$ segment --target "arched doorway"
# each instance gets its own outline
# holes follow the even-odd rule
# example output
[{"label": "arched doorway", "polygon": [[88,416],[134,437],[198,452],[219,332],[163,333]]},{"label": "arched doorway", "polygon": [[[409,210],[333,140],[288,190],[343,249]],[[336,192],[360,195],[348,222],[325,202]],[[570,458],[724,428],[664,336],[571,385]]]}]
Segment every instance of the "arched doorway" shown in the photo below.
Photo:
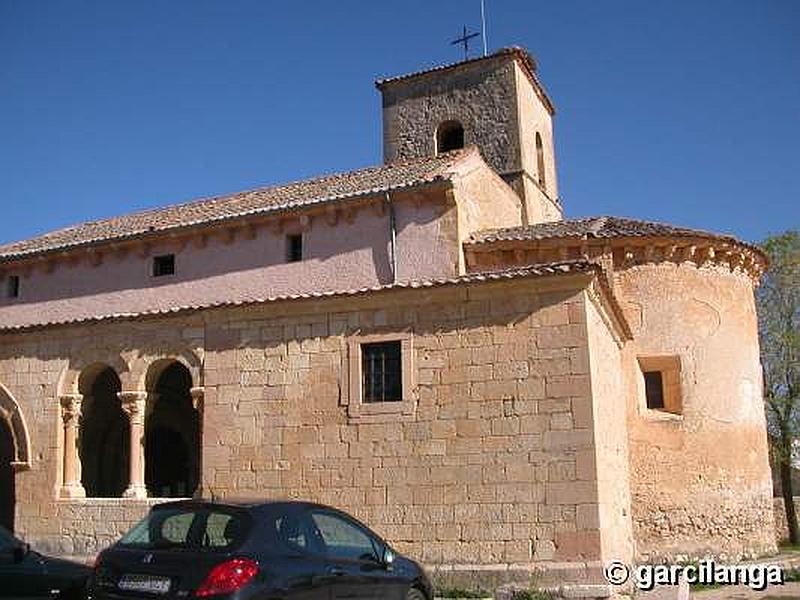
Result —
[{"label": "arched doorway", "polygon": [[79,381],[79,389],[84,398],[80,428],[79,446],[82,473],[81,482],[88,497],[121,497],[127,486],[129,478],[128,467],[129,462],[130,434],[129,420],[122,408],[118,394],[121,389],[120,379],[112,368],[105,366],[99,366],[88,369],[82,374]]},{"label": "arched doorway", "polygon": [[14,526],[16,495],[16,473],[30,468],[31,447],[25,420],[18,404],[7,388],[0,384],[0,524],[13,532]]},{"label": "arched doorway", "polygon": [[11,427],[5,418],[0,417],[0,525],[13,532],[14,528],[15,506],[15,479],[13,463],[16,459],[15,443]]},{"label": "arched doorway", "polygon": [[191,393],[192,379],[190,372],[184,365],[175,360],[164,364],[154,366],[154,373],[148,380],[148,387],[152,400],[145,423],[145,481],[150,497],[191,497],[199,484],[200,438],[198,411],[193,406]]}]

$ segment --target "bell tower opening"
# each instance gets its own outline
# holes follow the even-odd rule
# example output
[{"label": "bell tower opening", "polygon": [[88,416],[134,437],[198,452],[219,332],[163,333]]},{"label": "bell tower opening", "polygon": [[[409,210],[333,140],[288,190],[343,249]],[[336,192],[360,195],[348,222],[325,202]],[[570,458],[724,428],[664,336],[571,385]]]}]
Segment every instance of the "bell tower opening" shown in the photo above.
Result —
[{"label": "bell tower opening", "polygon": [[541,136],[539,132],[536,132],[535,136],[536,146],[537,168],[538,183],[542,188],[546,188],[545,162],[544,149]]},{"label": "bell tower opening", "polygon": [[438,126],[436,136],[436,153],[439,154],[463,148],[465,144],[464,128],[460,122],[456,120],[448,120],[443,122]]}]

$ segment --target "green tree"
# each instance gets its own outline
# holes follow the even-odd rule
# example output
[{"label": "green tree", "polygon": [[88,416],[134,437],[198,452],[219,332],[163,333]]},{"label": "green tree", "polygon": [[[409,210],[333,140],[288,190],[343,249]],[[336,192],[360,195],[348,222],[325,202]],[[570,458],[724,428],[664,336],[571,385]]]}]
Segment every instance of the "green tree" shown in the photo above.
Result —
[{"label": "green tree", "polygon": [[761,354],[764,373],[764,393],[769,434],[773,456],[778,465],[791,544],[800,544],[800,532],[793,500],[794,493],[791,476],[793,458],[796,458],[795,443],[800,433],[800,231],[789,231],[783,234],[768,238],[761,246],[770,259],[770,265],[757,292]]}]

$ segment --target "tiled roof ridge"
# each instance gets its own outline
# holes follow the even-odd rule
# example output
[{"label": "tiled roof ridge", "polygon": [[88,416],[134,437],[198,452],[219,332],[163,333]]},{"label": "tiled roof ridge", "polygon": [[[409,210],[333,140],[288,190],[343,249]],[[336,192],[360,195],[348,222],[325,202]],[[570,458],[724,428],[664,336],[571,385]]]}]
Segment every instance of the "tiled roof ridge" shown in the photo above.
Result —
[{"label": "tiled roof ridge", "polygon": [[600,273],[601,267],[595,263],[584,259],[575,259],[515,267],[507,269],[468,273],[456,276],[404,281],[352,289],[290,294],[235,300],[225,300],[194,305],[185,305],[161,309],[154,309],[129,313],[113,313],[53,321],[36,324],[9,326],[0,325],[0,332],[10,333],[56,326],[62,326],[100,322],[126,320],[149,317],[171,315],[221,308],[254,306],[283,301],[302,300],[360,296],[368,294],[400,289],[427,289],[466,284],[508,280],[530,277],[554,276],[575,273],[591,272]]},{"label": "tiled roof ridge", "polygon": [[546,91],[537,74],[537,66],[536,62],[527,49],[521,46],[511,45],[497,50],[489,54],[471,58],[461,61],[445,63],[404,74],[380,78],[375,81],[375,86],[379,89],[383,89],[386,85],[420,76],[451,69],[470,64],[503,56],[512,56],[520,61],[527,76],[541,94],[542,99],[551,114],[555,114],[555,106]]},{"label": "tiled roof ridge", "polygon": [[[446,179],[450,176],[448,169],[466,157],[478,152],[476,146],[471,146],[434,156],[416,157],[361,168],[349,171],[341,171],[284,183],[252,188],[231,193],[199,198],[158,207],[143,209],[108,218],[85,221],[47,232],[37,236],[0,245],[0,260],[13,260],[59,250],[66,250],[90,244],[127,239],[152,232],[163,232],[292,208],[361,196]],[[304,186],[334,183],[350,178],[389,175],[418,165],[423,171],[418,174],[381,186],[344,193],[334,193],[310,199],[294,199],[283,202],[216,216],[202,216],[162,227],[151,226],[147,229],[140,228],[133,231],[114,233],[96,237],[88,237],[70,242],[48,241],[56,237],[89,228],[112,225],[115,221],[148,218],[155,218],[175,212],[212,207],[258,194],[267,195]],[[23,247],[41,241],[41,246],[30,249]]]},{"label": "tiled roof ridge", "polygon": [[[470,245],[488,243],[499,241],[528,240],[571,238],[586,238],[663,237],[675,236],[680,237],[705,237],[730,242],[757,249],[754,245],[739,239],[732,235],[685,227],[663,222],[608,215],[603,215],[539,223],[531,225],[482,230],[471,235],[465,243]],[[630,230],[624,231],[625,226]]]},{"label": "tiled roof ridge", "polygon": [[210,203],[227,199],[237,196],[298,186],[314,182],[323,182],[343,177],[387,170],[392,167],[400,168],[417,163],[422,163],[442,158],[453,159],[448,161],[451,165],[477,147],[473,145],[469,145],[463,148],[451,151],[434,156],[412,157],[386,163],[365,166],[350,170],[335,171],[319,175],[296,179],[280,183],[270,184],[223,194],[201,197],[153,208],[134,211],[121,216],[133,216],[152,213],[168,209],[187,207],[198,204]]}]

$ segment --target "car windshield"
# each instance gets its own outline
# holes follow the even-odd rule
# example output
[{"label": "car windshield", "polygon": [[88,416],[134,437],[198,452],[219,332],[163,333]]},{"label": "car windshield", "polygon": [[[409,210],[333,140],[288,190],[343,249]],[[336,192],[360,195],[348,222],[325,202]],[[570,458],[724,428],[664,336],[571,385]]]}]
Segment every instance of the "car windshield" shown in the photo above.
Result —
[{"label": "car windshield", "polygon": [[152,510],[146,517],[121,538],[119,545],[125,547],[148,549],[184,549],[214,551],[227,551],[241,544],[250,528],[249,518],[243,512],[214,507],[172,507]]}]

